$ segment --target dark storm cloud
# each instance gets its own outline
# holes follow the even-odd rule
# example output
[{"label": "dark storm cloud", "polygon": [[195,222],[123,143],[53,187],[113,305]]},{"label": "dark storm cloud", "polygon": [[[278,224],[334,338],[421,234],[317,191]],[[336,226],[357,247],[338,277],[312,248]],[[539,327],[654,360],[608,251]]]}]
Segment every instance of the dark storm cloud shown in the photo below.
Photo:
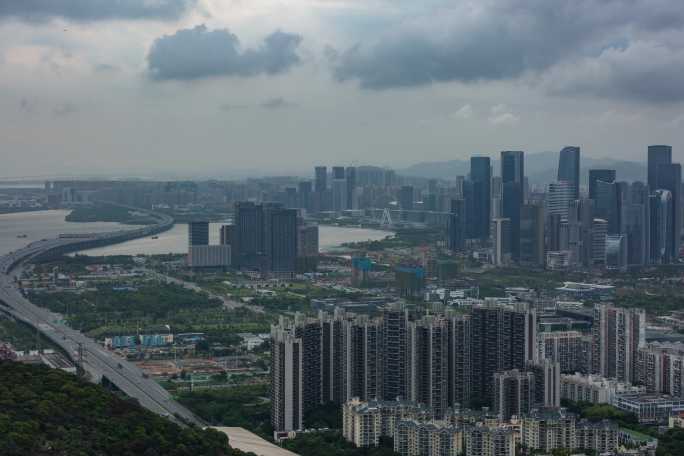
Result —
[{"label": "dark storm cloud", "polygon": [[[357,80],[362,88],[381,89],[427,85],[434,82],[458,81],[463,82],[508,80],[517,78],[529,73],[541,73],[561,63],[599,55],[606,49],[631,42],[636,36],[669,33],[681,33],[684,25],[684,11],[679,0],[483,0],[475,4],[454,2],[452,7],[446,7],[437,14],[432,13],[431,20],[419,19],[404,25],[391,28],[392,32],[373,42],[363,42],[345,51],[331,54],[335,78],[340,81]],[[647,94],[641,94],[646,99],[651,97]]]},{"label": "dark storm cloud", "polygon": [[174,35],[166,35],[154,41],[148,56],[148,66],[151,76],[158,80],[191,80],[215,76],[236,76],[247,77],[262,74],[274,75],[285,72],[301,62],[296,50],[302,40],[302,36],[278,31],[270,34],[258,48],[241,50],[238,37],[225,29],[209,31],[203,24],[194,28],[178,30]]},{"label": "dark storm cloud", "polygon": [[0,0],[0,18],[15,18],[31,21],[40,21],[56,17],[60,17],[80,21],[89,21],[115,19],[173,19],[179,17],[196,4],[196,0]]}]

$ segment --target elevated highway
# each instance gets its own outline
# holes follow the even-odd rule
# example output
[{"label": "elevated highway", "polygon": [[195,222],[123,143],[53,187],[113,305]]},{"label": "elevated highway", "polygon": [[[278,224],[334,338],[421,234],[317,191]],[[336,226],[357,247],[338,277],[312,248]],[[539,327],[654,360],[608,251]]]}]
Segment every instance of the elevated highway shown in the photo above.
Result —
[{"label": "elevated highway", "polygon": [[152,235],[170,229],[173,225],[173,219],[165,215],[149,212],[158,220],[157,224],[139,228],[99,234],[75,235],[62,235],[55,239],[46,239],[32,243],[23,248],[0,257],[0,309],[16,318],[35,328],[57,345],[73,360],[79,362],[92,381],[98,382],[105,378],[128,396],[136,399],[145,408],[160,415],[169,417],[180,423],[202,425],[201,421],[188,410],[173,400],[169,393],[153,380],[146,377],[138,367],[107,351],[98,343],[81,333],[64,325],[62,316],[32,304],[17,286],[17,281],[25,265],[33,261],[42,260],[85,249],[118,243],[133,239]]}]

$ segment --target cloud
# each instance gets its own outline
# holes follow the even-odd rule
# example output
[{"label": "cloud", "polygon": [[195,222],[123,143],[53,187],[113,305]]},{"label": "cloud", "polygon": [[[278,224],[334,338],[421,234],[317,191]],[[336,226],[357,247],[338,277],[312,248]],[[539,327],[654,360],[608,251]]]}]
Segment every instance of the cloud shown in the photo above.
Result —
[{"label": "cloud", "polygon": [[[633,41],[637,35],[660,37],[668,33],[680,33],[684,27],[684,10],[678,0],[484,0],[473,2],[463,0],[443,4],[441,9],[432,9],[424,16],[399,23],[376,40],[366,40],[334,55],[333,74],[338,81],[357,81],[362,88],[377,90],[428,85],[433,83],[458,81],[464,83],[509,80],[542,73],[560,63],[599,54],[603,49]],[[683,40],[675,39],[680,47]]]},{"label": "cloud", "polygon": [[226,112],[245,109],[250,107],[248,105],[244,104],[222,103],[219,107],[220,110]]},{"label": "cloud", "polygon": [[77,106],[72,103],[68,102],[64,102],[59,104],[54,107],[53,112],[53,117],[63,117],[68,116],[77,112],[78,110]]},{"label": "cloud", "polygon": [[90,21],[120,19],[175,19],[180,17],[187,11],[196,5],[197,0],[1,0],[0,5],[0,18],[16,18],[29,21],[42,21],[57,17],[79,21]]},{"label": "cloud", "polygon": [[640,101],[652,103],[668,103],[684,101],[684,85],[681,81],[681,76],[684,72],[684,49],[678,48],[655,42],[635,42],[623,48],[614,47],[605,49],[598,56],[585,58],[560,65],[544,76],[543,83],[550,94],[569,96],[582,95],[596,97]]},{"label": "cloud", "polygon": [[155,40],[148,55],[148,67],[153,80],[192,80],[210,77],[223,76],[249,77],[263,74],[274,75],[286,72],[292,67],[300,63],[297,49],[302,40],[302,36],[279,31],[271,33],[258,48],[241,50],[238,37],[226,29],[209,31],[205,25],[200,25],[190,29],[182,29],[171,35],[166,35]]},{"label": "cloud", "polygon": [[455,119],[468,119],[472,117],[474,113],[473,110],[472,106],[470,104],[466,104],[450,115],[450,117],[454,118]]},{"label": "cloud", "polygon": [[260,104],[261,107],[267,109],[277,109],[297,107],[298,106],[296,103],[286,100],[281,97],[277,97],[266,100]]},{"label": "cloud", "polygon": [[508,106],[501,104],[492,107],[490,115],[488,118],[488,122],[493,125],[498,126],[514,125],[518,123],[520,119],[516,114],[514,114]]}]

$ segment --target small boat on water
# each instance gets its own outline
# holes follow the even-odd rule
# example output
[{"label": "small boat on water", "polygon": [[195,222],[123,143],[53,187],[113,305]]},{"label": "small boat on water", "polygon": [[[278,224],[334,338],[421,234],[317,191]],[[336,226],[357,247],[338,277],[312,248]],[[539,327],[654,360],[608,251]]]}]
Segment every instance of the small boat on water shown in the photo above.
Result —
[{"label": "small boat on water", "polygon": [[28,237],[27,234],[21,234],[17,235],[17,238],[26,238]]},{"label": "small boat on water", "polygon": [[155,240],[159,238],[158,236],[152,236],[151,239]]}]

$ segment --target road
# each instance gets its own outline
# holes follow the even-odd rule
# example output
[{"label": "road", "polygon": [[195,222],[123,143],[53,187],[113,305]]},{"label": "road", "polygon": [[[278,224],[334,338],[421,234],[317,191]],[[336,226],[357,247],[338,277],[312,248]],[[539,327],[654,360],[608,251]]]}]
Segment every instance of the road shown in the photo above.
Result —
[{"label": "road", "polygon": [[41,256],[78,250],[84,245],[113,243],[132,238],[145,236],[164,228],[161,224],[174,222],[167,218],[161,221],[159,225],[132,230],[128,232],[121,231],[110,233],[44,240],[32,243],[24,248],[0,257],[0,302],[5,312],[37,329],[48,338],[63,349],[74,360],[79,360],[79,348],[83,355],[81,363],[92,381],[98,382],[104,377],[127,395],[138,400],[142,407],[163,416],[167,416],[180,423],[191,423],[199,425],[204,424],[187,409],[173,400],[170,394],[153,380],[143,376],[143,371],[133,364],[126,361],[107,351],[98,343],[81,333],[62,324],[63,317],[35,305],[25,298],[17,286],[16,279],[21,273],[25,264]]}]

